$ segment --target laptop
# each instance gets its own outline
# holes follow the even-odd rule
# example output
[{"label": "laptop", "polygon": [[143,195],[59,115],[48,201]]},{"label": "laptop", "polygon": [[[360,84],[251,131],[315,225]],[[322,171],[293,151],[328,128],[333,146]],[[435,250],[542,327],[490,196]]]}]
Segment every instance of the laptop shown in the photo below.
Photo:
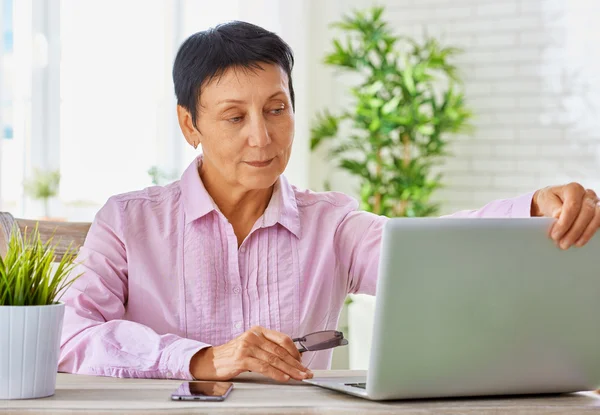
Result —
[{"label": "laptop", "polygon": [[564,393],[596,389],[600,384],[600,237],[596,236],[584,247],[562,251],[546,236],[553,219],[542,218],[505,219],[401,218],[390,220],[383,229],[371,354],[366,378],[313,378],[304,382],[372,400],[435,398],[526,394]]}]

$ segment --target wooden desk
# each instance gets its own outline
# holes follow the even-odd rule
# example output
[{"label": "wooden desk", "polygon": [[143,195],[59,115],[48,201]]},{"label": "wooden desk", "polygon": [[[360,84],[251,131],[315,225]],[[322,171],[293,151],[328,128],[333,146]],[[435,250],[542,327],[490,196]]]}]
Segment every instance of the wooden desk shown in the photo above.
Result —
[{"label": "wooden desk", "polygon": [[[512,397],[504,398],[378,402],[372,402],[297,382],[286,384],[276,384],[256,375],[246,374],[237,379],[232,393],[225,402],[215,403],[170,401],[170,393],[176,389],[180,381],[162,380],[124,379],[59,374],[56,393],[53,397],[35,400],[17,401],[0,401],[0,414],[30,414],[34,413],[55,414],[83,413],[88,414],[210,414],[233,413],[270,414],[388,414],[393,413],[422,415],[435,413],[454,414],[498,414],[508,412],[512,414],[587,414],[595,409],[600,411],[600,395],[590,392],[567,395],[517,398]],[[334,371],[322,372],[316,371],[315,376],[335,376],[364,375],[363,371]]]}]

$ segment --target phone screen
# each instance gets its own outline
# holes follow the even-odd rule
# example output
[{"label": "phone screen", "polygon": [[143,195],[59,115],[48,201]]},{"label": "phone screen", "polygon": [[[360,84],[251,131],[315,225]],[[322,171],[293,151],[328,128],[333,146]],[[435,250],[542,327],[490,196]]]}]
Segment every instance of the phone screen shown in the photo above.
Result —
[{"label": "phone screen", "polygon": [[229,382],[206,382],[194,381],[192,382],[184,382],[179,387],[171,396],[173,400],[189,400],[212,401],[222,401],[226,398],[233,387],[233,383]]}]

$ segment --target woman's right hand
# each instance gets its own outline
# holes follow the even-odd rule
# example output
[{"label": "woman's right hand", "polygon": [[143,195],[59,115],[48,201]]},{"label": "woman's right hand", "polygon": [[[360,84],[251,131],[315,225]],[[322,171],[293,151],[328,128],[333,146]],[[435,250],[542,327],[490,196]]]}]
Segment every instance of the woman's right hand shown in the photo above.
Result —
[{"label": "woman's right hand", "polygon": [[285,382],[292,378],[298,380],[312,378],[312,372],[301,364],[301,356],[290,337],[282,333],[261,327],[254,327],[232,340],[220,346],[209,347],[201,350],[193,356],[190,365],[191,374],[198,380],[229,380],[243,372],[249,371],[259,373],[278,381]]}]

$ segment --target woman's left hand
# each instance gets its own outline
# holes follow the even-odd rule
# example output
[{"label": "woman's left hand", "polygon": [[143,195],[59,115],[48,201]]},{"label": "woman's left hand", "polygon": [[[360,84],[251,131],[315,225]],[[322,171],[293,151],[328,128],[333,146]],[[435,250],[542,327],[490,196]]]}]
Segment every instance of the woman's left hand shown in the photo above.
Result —
[{"label": "woman's left hand", "polygon": [[586,189],[577,182],[564,185],[547,187],[536,191],[532,199],[531,216],[555,217],[557,220],[550,229],[549,235],[561,249],[567,249],[573,245],[580,247],[586,244],[600,227],[600,200],[594,191],[590,189]]}]

